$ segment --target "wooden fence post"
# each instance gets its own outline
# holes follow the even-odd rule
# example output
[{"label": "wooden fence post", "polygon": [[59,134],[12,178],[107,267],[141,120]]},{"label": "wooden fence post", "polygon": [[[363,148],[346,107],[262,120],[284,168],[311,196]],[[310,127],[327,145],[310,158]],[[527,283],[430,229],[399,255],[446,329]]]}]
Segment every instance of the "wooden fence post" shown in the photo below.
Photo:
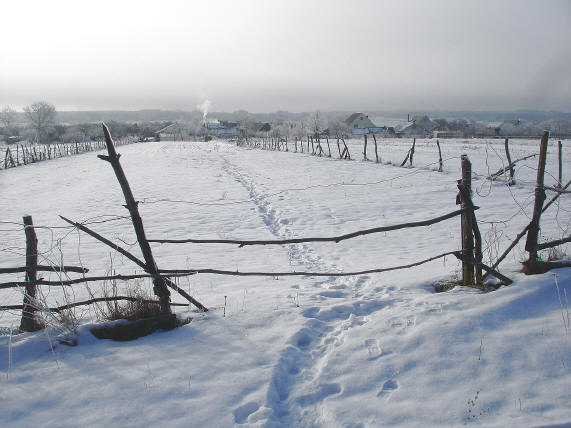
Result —
[{"label": "wooden fence post", "polygon": [[509,151],[509,139],[505,138],[504,146],[505,148],[506,157],[507,157],[510,174],[509,180],[508,182],[508,186],[514,185],[515,184],[514,173],[514,169],[511,161],[511,157]]},{"label": "wooden fence post", "polygon": [[376,163],[379,163],[380,161],[378,153],[377,142],[375,134],[373,132],[372,137],[373,135],[375,149]]},{"label": "wooden fence post", "polygon": [[416,138],[413,139],[413,144],[410,151],[409,162],[410,167],[414,166],[413,165],[413,158],[415,150],[415,148]]},{"label": "wooden fence post", "polygon": [[529,252],[529,259],[527,263],[531,273],[533,270],[533,266],[537,261],[537,248],[540,218],[542,211],[543,204],[545,200],[546,196],[544,188],[544,177],[549,133],[548,131],[544,131],[540,144],[540,149],[538,165],[537,176],[535,191],[535,201],[533,214],[529,229],[525,246],[525,250]]},{"label": "wooden fence post", "polygon": [[364,142],[363,159],[366,160],[367,160],[367,134],[364,134]]},{"label": "wooden fence post", "polygon": [[443,172],[443,162],[442,157],[441,150],[439,142],[439,140],[436,141],[436,142],[438,150],[439,156],[439,167],[438,172]]},{"label": "wooden fence post", "polygon": [[[467,257],[473,260],[474,252],[474,240],[472,222],[472,212],[466,212],[461,215],[462,254]],[[463,154],[461,157],[462,177],[459,183],[463,186],[469,196],[471,193],[471,163],[467,155]],[[473,264],[463,260],[462,265],[462,273],[463,285],[468,286],[474,284],[474,268]],[[467,208],[469,203],[460,196],[461,209]]]},{"label": "wooden fence post", "polygon": [[38,252],[37,247],[38,243],[31,216],[24,216],[23,220],[26,238],[26,282],[21,321],[20,328],[23,331],[35,331],[41,329],[35,318],[35,313],[37,310],[35,299],[36,295],[37,267]]},{"label": "wooden fence post", "polygon": [[148,272],[153,276],[154,292],[160,300],[161,312],[167,314],[171,312],[170,305],[170,293],[165,283],[165,279],[160,274],[152,253],[150,245],[146,237],[142,221],[138,209],[138,204],[135,200],[126,177],[119,161],[120,155],[116,153],[110,133],[105,124],[103,124],[103,130],[105,134],[108,156],[100,155],[98,157],[110,163],[118,180],[126,202],[126,207],[130,214],[137,238]]},{"label": "wooden fence post", "polygon": [[559,139],[558,144],[558,183],[557,187],[561,189],[562,183],[562,143]]}]

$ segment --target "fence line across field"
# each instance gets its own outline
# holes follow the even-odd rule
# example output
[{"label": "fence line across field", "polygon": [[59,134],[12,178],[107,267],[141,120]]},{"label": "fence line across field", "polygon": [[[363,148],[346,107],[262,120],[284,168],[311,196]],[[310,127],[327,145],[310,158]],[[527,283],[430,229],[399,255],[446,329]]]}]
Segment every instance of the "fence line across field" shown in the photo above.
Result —
[{"label": "fence line across field", "polygon": [[[4,161],[0,163],[0,169],[7,169],[53,159],[81,154],[105,149],[106,145],[105,141],[89,141],[87,142],[65,143],[43,144],[16,144],[6,147],[4,157]],[[136,138],[124,138],[116,142],[116,146],[131,144],[138,142]]]},{"label": "fence line across field", "polygon": [[[36,303],[36,287],[40,285],[55,286],[70,286],[74,284],[110,280],[126,280],[138,278],[152,278],[158,300],[147,300],[160,305],[162,314],[171,314],[171,306],[187,306],[191,304],[203,311],[209,310],[178,286],[171,278],[200,274],[240,276],[301,276],[334,277],[364,275],[414,267],[452,254],[461,261],[463,266],[462,285],[482,287],[485,275],[492,274],[505,284],[511,284],[511,280],[496,270],[503,257],[514,247],[513,242],[492,267],[482,263],[482,240],[475,213],[479,208],[473,205],[471,185],[472,177],[471,164],[466,154],[461,156],[462,177],[458,182],[459,192],[455,203],[461,205],[459,209],[432,219],[360,230],[347,234],[329,237],[298,238],[275,240],[165,239],[147,239],[134,197],[120,163],[109,130],[103,125],[108,155],[97,156],[110,163],[122,190],[137,237],[137,241],[143,254],[143,260],[83,224],[61,217],[67,223],[117,251],[143,269],[146,273],[135,275],[114,275],[87,277],[88,268],[72,266],[47,266],[38,264],[38,242],[31,216],[24,217],[23,222],[26,239],[26,265],[0,269],[0,273],[26,272],[25,280],[1,283],[0,288],[25,287],[23,305],[0,306],[0,310],[22,310],[21,330],[30,331],[40,327],[35,323],[34,314],[38,311],[60,312],[73,307],[107,301],[134,300],[129,296],[96,297],[83,302],[74,302],[55,308],[43,308]],[[248,245],[283,245],[310,242],[337,242],[370,234],[408,228],[426,226],[450,219],[461,215],[461,250],[450,251],[404,265],[347,272],[317,272],[313,271],[259,272],[237,271],[205,268],[197,269],[160,269],[154,260],[150,243],[207,243]],[[530,223],[518,236],[518,240],[527,232],[526,250],[531,254],[527,264],[530,270],[546,268],[537,258],[537,250],[571,241],[569,237],[541,244],[537,242],[540,216],[560,195],[569,194],[566,190],[570,183],[553,189],[543,185],[548,135],[546,131],[541,140],[537,181],[535,191],[534,217]],[[82,273],[82,278],[50,281],[37,277],[37,272]],[[307,137],[307,150],[312,144],[313,154],[321,155],[325,153],[320,140]],[[287,142],[270,140],[263,142],[264,147],[278,149],[285,146],[288,151]],[[171,303],[169,289],[178,292],[189,303]],[[545,190],[556,190],[556,194],[544,207]],[[415,141],[406,158],[412,164]],[[514,164],[508,156],[509,164]],[[509,176],[513,180],[513,170]]]}]

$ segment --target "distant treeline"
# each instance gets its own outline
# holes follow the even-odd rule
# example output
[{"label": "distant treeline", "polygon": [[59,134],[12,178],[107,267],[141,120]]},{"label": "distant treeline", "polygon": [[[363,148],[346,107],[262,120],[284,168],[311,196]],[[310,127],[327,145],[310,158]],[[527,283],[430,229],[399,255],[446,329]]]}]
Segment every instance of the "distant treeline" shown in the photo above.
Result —
[{"label": "distant treeline", "polygon": [[[379,116],[384,117],[406,119],[408,115],[413,116],[427,115],[432,118],[461,119],[489,122],[499,122],[518,119],[533,122],[541,122],[553,119],[571,120],[571,112],[526,110],[502,111],[450,111],[446,110],[410,111],[399,110],[381,111],[367,110],[367,114],[371,117]],[[190,122],[203,116],[203,112],[196,110],[191,111],[175,110],[143,109],[145,110],[127,111],[116,110],[102,111],[58,111],[57,118],[59,123],[75,124],[95,122],[108,122],[112,121],[125,122],[160,122],[177,121]],[[220,120],[235,121],[236,117],[247,113],[257,121],[261,122],[284,121],[303,121],[313,112],[297,112],[279,111],[268,113],[251,113],[244,110],[239,110],[232,112],[210,112],[209,116],[214,117]],[[347,117],[355,111],[323,111],[322,113],[326,118]],[[15,114],[18,123],[23,124],[26,120],[23,113],[19,112]]]}]

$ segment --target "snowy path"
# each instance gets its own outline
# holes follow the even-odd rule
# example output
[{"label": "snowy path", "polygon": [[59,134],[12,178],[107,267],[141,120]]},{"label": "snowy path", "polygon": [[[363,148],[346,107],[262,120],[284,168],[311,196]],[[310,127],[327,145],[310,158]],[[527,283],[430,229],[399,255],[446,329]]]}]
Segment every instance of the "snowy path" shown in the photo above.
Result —
[{"label": "snowy path", "polygon": [[[301,314],[308,320],[287,341],[287,345],[280,352],[279,360],[273,371],[265,404],[261,405],[253,402],[247,403],[235,410],[236,422],[242,422],[261,408],[261,413],[267,413],[264,409],[271,409],[268,425],[299,426],[315,426],[334,422],[324,420],[321,405],[324,399],[341,391],[341,386],[336,383],[326,384],[320,383],[320,376],[329,356],[342,343],[352,327],[363,324],[368,314],[383,306],[373,301],[358,300],[351,304],[332,305],[325,309],[324,298],[329,301],[351,299],[351,289],[355,294],[368,277],[336,279],[332,278],[314,285],[318,290],[305,295],[305,300],[314,301],[316,296],[321,306],[306,307]],[[224,157],[224,170],[244,186],[258,210],[270,232],[278,239],[285,239],[294,236],[287,226],[291,220],[285,217],[265,199],[253,180],[245,171],[241,170]],[[313,250],[308,243],[289,245],[289,254],[291,266],[302,266],[308,270],[325,271],[334,271],[338,269],[332,264],[328,263]],[[371,353],[375,354],[375,342],[370,342]],[[257,419],[255,414],[252,418]]]}]

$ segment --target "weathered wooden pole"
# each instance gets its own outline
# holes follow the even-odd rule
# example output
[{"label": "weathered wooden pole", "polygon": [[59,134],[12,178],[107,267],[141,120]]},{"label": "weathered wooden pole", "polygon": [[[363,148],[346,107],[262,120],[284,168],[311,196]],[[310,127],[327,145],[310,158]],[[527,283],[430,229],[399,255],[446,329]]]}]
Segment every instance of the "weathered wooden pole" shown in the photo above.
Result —
[{"label": "weathered wooden pole", "polygon": [[533,271],[533,266],[537,261],[537,250],[538,236],[540,225],[540,218],[542,211],[543,204],[545,200],[546,196],[544,188],[544,179],[547,149],[549,135],[549,131],[544,131],[540,144],[540,150],[538,164],[537,177],[535,191],[535,201],[533,214],[529,229],[525,246],[525,250],[529,252],[529,259],[527,263],[530,271]]},{"label": "weathered wooden pole", "polygon": [[351,159],[349,150],[347,145],[343,137],[342,140],[342,141],[344,145],[344,158],[349,160]]},{"label": "weathered wooden pole", "polygon": [[108,152],[108,156],[100,155],[98,157],[110,163],[120,184],[126,203],[126,207],[130,214],[137,238],[148,272],[153,276],[154,292],[159,299],[161,310],[164,313],[170,313],[170,293],[165,283],[164,278],[160,275],[144,230],[143,223],[138,210],[138,204],[135,200],[126,177],[119,161],[120,155],[116,153],[110,133],[106,125],[102,124]]},{"label": "weathered wooden pole", "polygon": [[37,309],[37,305],[35,301],[36,294],[37,268],[38,253],[37,248],[38,242],[31,215],[23,217],[26,240],[26,280],[25,293],[23,301],[23,307],[20,328],[23,331],[35,331],[41,329],[35,317]]},{"label": "weathered wooden pole", "polygon": [[439,156],[439,167],[438,172],[443,172],[443,163],[441,151],[440,145],[438,139],[436,142],[438,150]]},{"label": "weathered wooden pole", "polygon": [[376,159],[376,163],[379,163],[380,161],[378,153],[377,144],[377,142],[375,134],[372,134],[374,140],[375,152]]},{"label": "weathered wooden pole", "polygon": [[364,134],[364,142],[363,159],[366,160],[367,160],[367,134]]},{"label": "weathered wooden pole", "polygon": [[505,138],[504,144],[506,156],[508,161],[508,165],[510,173],[509,181],[508,182],[508,186],[514,185],[515,183],[514,174],[515,176],[514,171],[509,150],[509,139]]},{"label": "weathered wooden pole", "polygon": [[[472,221],[472,212],[466,212],[461,215],[462,254],[470,259],[474,260],[474,241]],[[471,195],[471,163],[467,155],[463,154],[461,157],[462,177],[460,183],[466,191],[468,195]],[[474,268],[473,264],[466,261],[462,261],[463,285],[467,286],[474,285]],[[461,198],[461,208],[464,209],[469,207],[469,203],[463,198]]]},{"label": "weathered wooden pole", "polygon": [[413,165],[413,158],[415,150],[415,148],[416,138],[413,139],[413,144],[410,151],[409,162],[410,167],[414,166]]},{"label": "weathered wooden pole", "polygon": [[562,143],[559,139],[558,144],[558,183],[557,187],[561,189],[562,183]]},{"label": "weathered wooden pole", "polygon": [[476,208],[473,203],[472,198],[471,191],[461,183],[458,186],[460,191],[460,195],[462,199],[463,205],[465,205],[471,210],[468,214],[471,216],[470,221],[471,223],[474,241],[474,252],[473,257],[469,256],[466,256],[466,260],[472,262],[475,273],[475,285],[480,286],[483,284],[482,267],[484,266],[482,262],[483,257],[482,252],[482,240],[475,213]]},{"label": "weathered wooden pole", "polygon": [[340,160],[342,157],[341,150],[339,142],[339,138],[337,136],[336,141],[337,139],[337,143],[339,154]]}]

